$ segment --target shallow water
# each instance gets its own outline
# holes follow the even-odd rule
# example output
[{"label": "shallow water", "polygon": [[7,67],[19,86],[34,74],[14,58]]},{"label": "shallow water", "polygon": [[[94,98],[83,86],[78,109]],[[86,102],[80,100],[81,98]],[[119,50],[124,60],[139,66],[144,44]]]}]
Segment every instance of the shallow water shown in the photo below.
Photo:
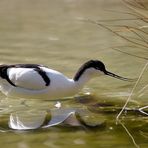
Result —
[{"label": "shallow water", "polygon": [[[125,77],[134,78],[138,77],[146,61],[111,49],[111,47],[124,45],[125,41],[109,31],[105,29],[84,20],[86,19],[99,20],[120,19],[131,18],[132,16],[117,12],[129,11],[121,1],[115,0],[106,1],[100,0],[53,0],[10,0],[0,1],[0,61],[1,64],[8,63],[38,63],[46,65],[61,72],[70,77],[72,77],[80,66],[86,61],[92,59],[98,59],[102,61],[106,64],[107,69]],[[62,108],[76,108],[84,112],[83,117],[87,122],[96,123],[101,123],[104,125],[96,129],[88,129],[64,126],[54,127],[47,129],[39,129],[28,131],[23,131],[11,130],[8,126],[9,117],[11,113],[21,112],[24,113],[34,111],[38,117],[40,112],[55,108],[54,106],[57,100],[53,101],[44,100],[44,98],[38,100],[7,98],[2,94],[0,94],[0,126],[0,146],[7,147],[29,148],[30,147],[66,147],[70,145],[72,147],[121,147],[148,147],[148,127],[147,116],[139,112],[138,108],[147,105],[147,101],[148,93],[145,87],[148,81],[147,76],[148,71],[147,68],[140,82],[134,93],[131,100],[121,118],[123,122],[116,124],[115,118],[120,111],[131,91],[133,87],[134,83],[121,81],[107,77],[103,77],[97,78],[88,83],[84,90],[76,97],[71,97],[62,101]],[[127,48],[126,50],[134,54],[147,57],[148,52],[141,49],[133,49]],[[140,23],[134,20],[130,21],[104,22],[111,25],[120,24],[125,24],[134,25]]]}]

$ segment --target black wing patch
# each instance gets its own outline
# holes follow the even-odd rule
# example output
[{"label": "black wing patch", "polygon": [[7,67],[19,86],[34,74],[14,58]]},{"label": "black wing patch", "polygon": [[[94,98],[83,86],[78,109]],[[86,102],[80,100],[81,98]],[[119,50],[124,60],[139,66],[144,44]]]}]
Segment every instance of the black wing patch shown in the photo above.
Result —
[{"label": "black wing patch", "polygon": [[48,76],[46,75],[46,71],[45,73],[42,69],[38,68],[33,69],[37,72],[38,72],[38,75],[39,73],[41,77],[42,77],[46,84],[46,86],[49,86],[50,82],[50,80]]},{"label": "black wing patch", "polygon": [[9,78],[7,74],[7,69],[8,69],[7,65],[3,66],[5,65],[1,65],[0,68],[0,77],[7,80],[10,84],[16,87],[16,86]]},{"label": "black wing patch", "polygon": [[50,82],[50,80],[45,71],[44,71],[39,67],[44,65],[30,64],[17,64],[15,65],[0,65],[0,77],[7,80],[10,84],[16,87],[17,87],[9,78],[7,73],[7,69],[10,68],[31,68],[35,70],[43,79],[45,81],[45,85],[48,86],[49,86]]}]

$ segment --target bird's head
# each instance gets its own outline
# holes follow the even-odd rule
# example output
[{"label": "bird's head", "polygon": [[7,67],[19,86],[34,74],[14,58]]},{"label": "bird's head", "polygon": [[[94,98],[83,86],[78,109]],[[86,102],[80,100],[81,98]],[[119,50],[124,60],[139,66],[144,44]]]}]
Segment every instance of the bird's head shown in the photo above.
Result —
[{"label": "bird's head", "polygon": [[132,79],[125,78],[115,74],[106,70],[104,63],[98,60],[92,60],[88,61],[81,66],[74,78],[75,81],[78,81],[81,76],[85,73],[87,73],[87,74],[92,76],[92,77],[100,75],[105,75],[109,76],[122,80],[127,81],[131,81]]}]

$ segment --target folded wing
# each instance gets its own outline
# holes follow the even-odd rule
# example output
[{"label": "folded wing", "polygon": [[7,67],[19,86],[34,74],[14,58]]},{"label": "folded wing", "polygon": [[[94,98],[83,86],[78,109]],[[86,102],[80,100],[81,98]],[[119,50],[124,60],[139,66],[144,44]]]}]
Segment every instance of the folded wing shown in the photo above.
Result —
[{"label": "folded wing", "polygon": [[47,73],[42,72],[42,71],[31,68],[8,68],[7,71],[8,76],[10,81],[16,86],[14,87],[19,87],[27,89],[35,90],[39,90],[47,88],[48,84],[47,86],[48,83],[49,82],[46,82],[46,78],[47,80],[48,81],[49,81],[49,79],[46,74]]}]

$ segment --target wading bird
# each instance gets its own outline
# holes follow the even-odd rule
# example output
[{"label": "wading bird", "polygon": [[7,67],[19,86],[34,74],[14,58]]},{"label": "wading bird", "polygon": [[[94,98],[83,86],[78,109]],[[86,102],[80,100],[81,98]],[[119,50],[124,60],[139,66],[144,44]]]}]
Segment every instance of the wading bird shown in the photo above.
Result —
[{"label": "wading bird", "polygon": [[86,82],[87,82],[92,78],[99,76],[104,75],[110,76],[121,80],[129,81],[132,79],[125,78],[117,75],[106,70],[105,66],[101,61],[97,60],[90,60],[83,64],[79,69],[75,75],[73,79],[70,79],[65,76],[61,73],[57,71],[50,69],[49,68],[42,65],[32,64],[26,64],[4,65],[0,65],[0,90],[7,96],[26,98],[46,98],[51,99],[71,96],[76,94],[77,93],[82,89]]}]

